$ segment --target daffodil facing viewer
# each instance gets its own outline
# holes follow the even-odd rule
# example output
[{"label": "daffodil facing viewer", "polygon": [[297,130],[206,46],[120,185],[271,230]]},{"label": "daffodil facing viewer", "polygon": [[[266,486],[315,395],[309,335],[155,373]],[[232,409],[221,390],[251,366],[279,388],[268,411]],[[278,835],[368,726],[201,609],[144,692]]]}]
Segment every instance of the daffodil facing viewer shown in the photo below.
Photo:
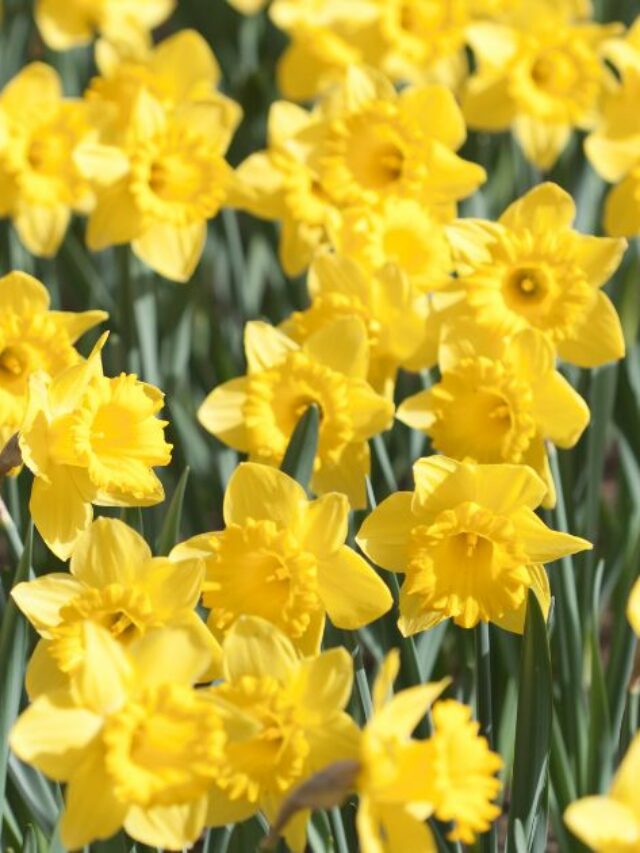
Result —
[{"label": "daffodil facing viewer", "polygon": [[30,511],[35,525],[50,549],[63,560],[69,557],[81,533],[89,527],[93,516],[92,504],[108,506],[148,506],[164,500],[164,489],[152,469],[156,466],[167,465],[171,458],[171,447],[164,439],[165,422],[156,417],[163,405],[163,393],[155,387],[139,381],[135,375],[124,373],[114,378],[103,376],[101,352],[107,335],[100,340],[86,362],[69,367],[52,379],[41,373],[31,376],[26,414],[19,440],[23,459],[34,475],[30,504]]},{"label": "daffodil facing viewer", "polygon": [[192,688],[210,664],[210,648],[199,643],[190,631],[177,628],[157,629],[134,641],[126,650],[103,628],[88,620],[82,626],[85,661],[70,685],[37,697],[16,722],[10,736],[10,747],[21,760],[31,764],[55,780],[66,782],[65,806],[60,825],[61,840],[67,850],[76,850],[91,842],[109,838],[123,826],[132,839],[157,847],[178,851],[195,843],[205,826],[209,790],[220,769],[229,737],[246,737],[253,729],[252,721],[245,720],[241,712],[233,713],[214,696]]},{"label": "daffodil facing viewer", "polygon": [[367,439],[390,427],[393,415],[393,403],[375,393],[367,382],[369,355],[366,330],[361,320],[355,317],[347,317],[324,326],[300,345],[278,330],[261,321],[249,322],[245,328],[245,349],[248,367],[248,375],[227,382],[212,391],[200,407],[198,417],[204,427],[226,444],[248,454],[253,461],[279,466],[296,425],[309,406],[317,405],[320,411],[319,441],[311,484],[312,491],[320,495],[333,491],[345,493],[354,509],[366,506],[365,479],[371,467]]},{"label": "daffodil facing viewer", "polygon": [[78,538],[70,562],[70,573],[50,573],[12,588],[12,597],[42,638],[31,659],[27,674],[27,689],[32,699],[56,685],[61,686],[83,665],[85,657],[83,623],[88,620],[106,628],[118,643],[128,646],[149,631],[161,627],[185,627],[205,646],[210,645],[212,656],[219,656],[219,649],[195,610],[202,586],[204,567],[199,559],[173,561],[165,557],[153,557],[147,544],[141,536],[121,521],[109,518],[99,518]]},{"label": "daffodil facing viewer", "polygon": [[201,557],[206,568],[202,602],[211,610],[208,623],[214,635],[221,640],[242,614],[262,617],[277,626],[302,653],[311,654],[319,650],[327,613],[336,627],[352,631],[378,618],[392,606],[392,599],[387,587],[363,558],[345,544],[348,526],[349,503],[343,494],[329,493],[314,501],[309,501],[302,487],[284,473],[272,467],[253,463],[243,463],[234,472],[227,487],[224,502],[225,530],[201,534],[176,547],[171,554],[177,559]]},{"label": "daffodil facing viewer", "polygon": [[415,492],[397,492],[381,503],[363,523],[356,540],[363,551],[374,563],[388,570],[405,574],[400,596],[400,629],[405,637],[427,629],[448,618],[464,628],[472,628],[480,622],[492,622],[510,631],[523,633],[528,589],[534,590],[546,615],[550,602],[549,583],[543,564],[592,547],[586,540],[564,533],[550,530],[534,512],[545,496],[547,487],[532,469],[524,465],[482,464],[455,461],[443,456],[432,456],[417,461],[414,466]]},{"label": "daffodil facing viewer", "polygon": [[625,347],[620,320],[610,299],[601,289],[618,267],[627,244],[624,239],[604,238],[581,234],[572,228],[576,212],[572,197],[555,184],[544,182],[508,207],[496,223],[476,221],[476,240],[470,242],[469,267],[452,288],[463,288],[468,308],[477,323],[499,336],[510,336],[521,329],[533,327],[544,333],[552,343],[561,359],[585,367],[593,367],[624,357]]},{"label": "daffodil facing viewer", "polygon": [[545,442],[550,441],[563,449],[574,446],[589,422],[589,409],[581,397],[555,368],[555,355],[552,345],[542,333],[534,329],[524,329],[508,339],[500,338],[471,322],[459,322],[445,329],[439,350],[440,382],[404,400],[397,410],[397,419],[430,435],[435,450],[456,459],[469,459],[482,463],[521,463],[531,466],[545,483],[548,490],[542,504],[548,507],[555,505],[555,488],[548,462]]}]

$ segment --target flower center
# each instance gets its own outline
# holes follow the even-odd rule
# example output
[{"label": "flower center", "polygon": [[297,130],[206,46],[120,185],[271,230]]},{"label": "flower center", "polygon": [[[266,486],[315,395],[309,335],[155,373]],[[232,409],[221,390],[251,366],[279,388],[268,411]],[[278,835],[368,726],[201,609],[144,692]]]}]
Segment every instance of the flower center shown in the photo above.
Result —
[{"label": "flower center", "polygon": [[171,805],[188,802],[206,793],[218,773],[226,738],[219,714],[207,695],[179,685],[171,684],[147,689],[133,702],[108,719],[103,734],[106,751],[105,760],[107,771],[113,779],[117,796],[121,801],[148,807],[158,805]]},{"label": "flower center", "polygon": [[0,383],[4,380],[10,381],[21,376],[24,372],[29,370],[31,360],[26,348],[18,344],[14,344],[6,347],[0,353]]},{"label": "flower center", "polygon": [[248,520],[244,526],[232,524],[211,540],[216,550],[214,558],[207,561],[207,573],[203,588],[203,603],[212,610],[211,617],[217,629],[224,632],[242,613],[263,617],[279,627],[292,638],[298,638],[306,632],[310,624],[311,614],[321,608],[318,595],[316,559],[312,555],[301,550],[295,538],[289,531],[278,529],[274,522]]},{"label": "flower center", "polygon": [[503,364],[481,357],[461,360],[452,371],[443,374],[442,380],[431,390],[430,399],[434,419],[428,430],[435,448],[444,454],[460,459],[471,458],[480,463],[503,462],[519,463],[537,430],[532,412],[533,400],[530,388],[516,379]]},{"label": "flower center", "polygon": [[89,589],[74,598],[60,609],[61,621],[59,625],[51,629],[52,639],[49,646],[50,652],[64,672],[73,672],[82,662],[84,658],[82,623],[87,620],[97,623],[108,630],[119,642],[127,644],[141,635],[154,621],[151,602],[145,592],[116,584],[110,584],[101,589]]},{"label": "flower center", "polygon": [[291,436],[300,418],[312,402],[319,406],[321,414],[319,450],[316,460],[317,466],[321,455],[326,458],[337,457],[353,435],[349,403],[349,386],[342,375],[324,366],[311,361],[304,353],[296,352],[288,356],[282,364],[263,372],[249,375],[247,395],[244,414],[252,455],[269,464],[280,464]]},{"label": "flower center", "polygon": [[514,310],[528,311],[533,307],[537,307],[546,300],[552,289],[552,282],[548,273],[542,267],[524,266],[515,268],[507,273],[504,288],[505,297],[507,301]]},{"label": "flower center", "polygon": [[301,778],[309,751],[309,745],[303,729],[295,719],[295,707],[284,694],[278,682],[270,676],[257,677],[245,675],[232,684],[222,684],[212,690],[225,700],[255,718],[260,725],[259,731],[247,740],[230,742],[225,751],[226,761],[218,782],[232,799],[243,798],[255,803],[263,792],[280,794],[288,790]]},{"label": "flower center", "polygon": [[466,502],[453,509],[441,512],[431,524],[418,526],[412,529],[406,583],[406,593],[417,596],[426,611],[441,611],[465,628],[473,627],[479,620],[486,621],[499,617],[506,611],[516,609],[523,601],[531,581],[527,565],[528,559],[515,540],[515,531],[510,520],[472,502]]},{"label": "flower center", "polygon": [[28,163],[33,170],[44,175],[52,176],[58,174],[68,164],[69,152],[69,139],[59,134],[52,133],[47,135],[40,136],[31,141],[27,154]]},{"label": "flower center", "polygon": [[531,68],[531,76],[535,84],[541,89],[549,94],[556,96],[567,96],[575,87],[579,79],[579,72],[572,58],[566,51],[558,49],[550,49],[540,54],[535,60]]}]

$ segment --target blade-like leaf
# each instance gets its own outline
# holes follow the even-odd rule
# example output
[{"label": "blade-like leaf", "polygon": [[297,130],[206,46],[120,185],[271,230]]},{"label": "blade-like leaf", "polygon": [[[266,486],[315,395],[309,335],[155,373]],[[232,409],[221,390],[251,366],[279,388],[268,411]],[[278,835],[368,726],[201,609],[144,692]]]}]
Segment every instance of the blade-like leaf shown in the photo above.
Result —
[{"label": "blade-like leaf", "polygon": [[297,481],[303,488],[307,488],[311,477],[318,444],[320,413],[318,407],[312,403],[300,419],[291,437],[281,465],[281,470]]},{"label": "blade-like leaf", "polygon": [[163,556],[167,555],[179,540],[182,515],[186,486],[189,475],[189,468],[186,467],[177,484],[172,498],[165,515],[160,533],[158,537],[156,550],[158,555]]},{"label": "blade-like leaf", "polygon": [[541,853],[545,848],[546,831],[540,832],[540,822],[546,827],[548,790],[547,783],[552,721],[551,667],[546,625],[536,595],[529,590],[526,622],[522,648],[511,803],[509,816],[508,837],[508,851],[520,853],[522,840],[516,829],[518,821],[522,823],[528,851],[532,853]]}]

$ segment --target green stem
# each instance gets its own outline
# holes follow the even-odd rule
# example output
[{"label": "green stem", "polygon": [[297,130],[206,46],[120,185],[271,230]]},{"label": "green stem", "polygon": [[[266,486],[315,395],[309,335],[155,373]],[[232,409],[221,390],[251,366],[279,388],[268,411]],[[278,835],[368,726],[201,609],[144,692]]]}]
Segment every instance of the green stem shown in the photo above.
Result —
[{"label": "green stem", "polygon": [[0,525],[4,530],[14,553],[17,558],[21,558],[24,548],[20,535],[3,499],[0,497]]},{"label": "green stem", "polygon": [[[476,627],[474,632],[476,659],[476,690],[477,714],[482,733],[486,738],[490,747],[494,748],[495,738],[493,721],[491,664],[489,624],[481,621]],[[491,829],[479,837],[479,849],[485,853],[495,853],[497,849],[497,839],[495,825],[491,824]]]},{"label": "green stem", "polygon": [[355,634],[350,631],[343,631],[344,641],[353,658],[355,675],[356,687],[365,721],[370,718],[372,714],[372,701],[370,688],[364,666],[360,645]]},{"label": "green stem", "polygon": [[398,485],[390,458],[382,435],[378,434],[372,438],[373,449],[388,493],[391,494],[398,491]]},{"label": "green stem", "polygon": [[336,844],[336,849],[337,853],[349,853],[349,848],[347,840],[342,815],[340,809],[335,807],[330,810],[329,814],[333,836]]}]

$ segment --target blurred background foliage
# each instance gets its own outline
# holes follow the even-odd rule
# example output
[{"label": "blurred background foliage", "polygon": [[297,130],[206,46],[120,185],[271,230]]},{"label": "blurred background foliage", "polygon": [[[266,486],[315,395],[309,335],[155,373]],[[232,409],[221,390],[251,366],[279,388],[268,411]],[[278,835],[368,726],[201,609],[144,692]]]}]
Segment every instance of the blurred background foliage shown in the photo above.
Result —
[{"label": "blurred background foliage", "polygon": [[[538,840],[536,849],[581,850],[562,825],[561,812],[574,797],[605,788],[638,722],[640,682],[633,670],[636,642],[623,613],[640,558],[640,277],[640,246],[632,241],[620,270],[606,288],[620,312],[628,347],[627,360],[591,371],[562,368],[590,405],[593,422],[577,447],[552,458],[560,479],[558,508],[548,515],[548,523],[594,540],[595,551],[550,567],[555,604],[548,627],[552,654],[554,711],[550,761],[550,809],[552,841]],[[242,332],[246,320],[264,317],[275,323],[308,304],[304,279],[290,280],[282,272],[276,255],[277,227],[226,209],[211,223],[204,256],[189,284],[176,286],[143,267],[124,246],[92,255],[84,246],[84,222],[75,219],[55,260],[34,259],[22,247],[8,222],[0,222],[0,274],[18,268],[34,274],[48,286],[54,307],[73,311],[99,307],[109,312],[110,343],[105,353],[106,372],[131,371],[164,389],[174,463],[161,473],[169,502],[188,467],[180,537],[221,527],[222,494],[239,456],[204,432],[194,414],[207,391],[244,371]],[[156,34],[156,40],[190,26],[208,39],[222,67],[222,90],[241,104],[245,115],[228,155],[234,167],[251,152],[264,147],[267,109],[278,96],[273,69],[286,40],[264,14],[243,18],[222,0],[179,0],[177,11]],[[558,183],[577,200],[579,230],[599,234],[605,185],[586,161],[582,150],[583,136],[577,133],[551,173],[542,177],[525,161],[509,134],[470,134],[461,155],[485,166],[489,177],[485,186],[461,206],[461,216],[497,217],[506,205],[545,177]],[[9,759],[2,849],[61,851],[54,832],[60,800],[58,789],[5,754],[10,702],[19,702],[25,656],[33,640],[24,624],[16,626],[6,607],[0,640],[0,731],[5,744],[0,750],[0,777]],[[80,95],[95,70],[91,47],[58,54],[46,49],[34,26],[30,2],[5,0],[0,42],[0,86],[31,60],[44,60],[61,72],[66,95]],[[403,645],[403,684],[453,674],[458,699],[473,703],[474,648],[472,634],[447,623]],[[494,653],[493,698],[497,745],[505,760],[505,780],[511,775],[522,639],[491,628]],[[398,423],[373,446],[372,488],[378,502],[396,487],[409,488],[412,461],[429,452],[428,440]],[[369,678],[385,648],[402,643],[392,618],[358,632],[357,658]],[[208,833],[204,850],[254,850],[263,830],[256,820],[238,828]],[[26,471],[4,484],[6,503],[23,540],[26,536],[30,474]],[[631,22],[640,10],[637,0],[594,0],[595,20]],[[126,519],[157,543],[168,504],[126,512]],[[398,400],[430,384],[435,376],[402,374],[396,391]],[[0,605],[4,608],[14,579],[14,554],[4,549]],[[36,540],[32,559],[36,575],[58,569],[55,558]],[[317,850],[331,850],[325,816],[315,817],[310,844]],[[120,837],[93,849],[122,851],[134,849]],[[97,332],[84,337],[81,348],[87,354]],[[353,808],[345,807],[347,832],[352,832]],[[329,645],[345,641],[336,630],[328,638]],[[356,701],[351,708],[357,719],[362,713]],[[442,840],[444,850],[460,846]]]}]

